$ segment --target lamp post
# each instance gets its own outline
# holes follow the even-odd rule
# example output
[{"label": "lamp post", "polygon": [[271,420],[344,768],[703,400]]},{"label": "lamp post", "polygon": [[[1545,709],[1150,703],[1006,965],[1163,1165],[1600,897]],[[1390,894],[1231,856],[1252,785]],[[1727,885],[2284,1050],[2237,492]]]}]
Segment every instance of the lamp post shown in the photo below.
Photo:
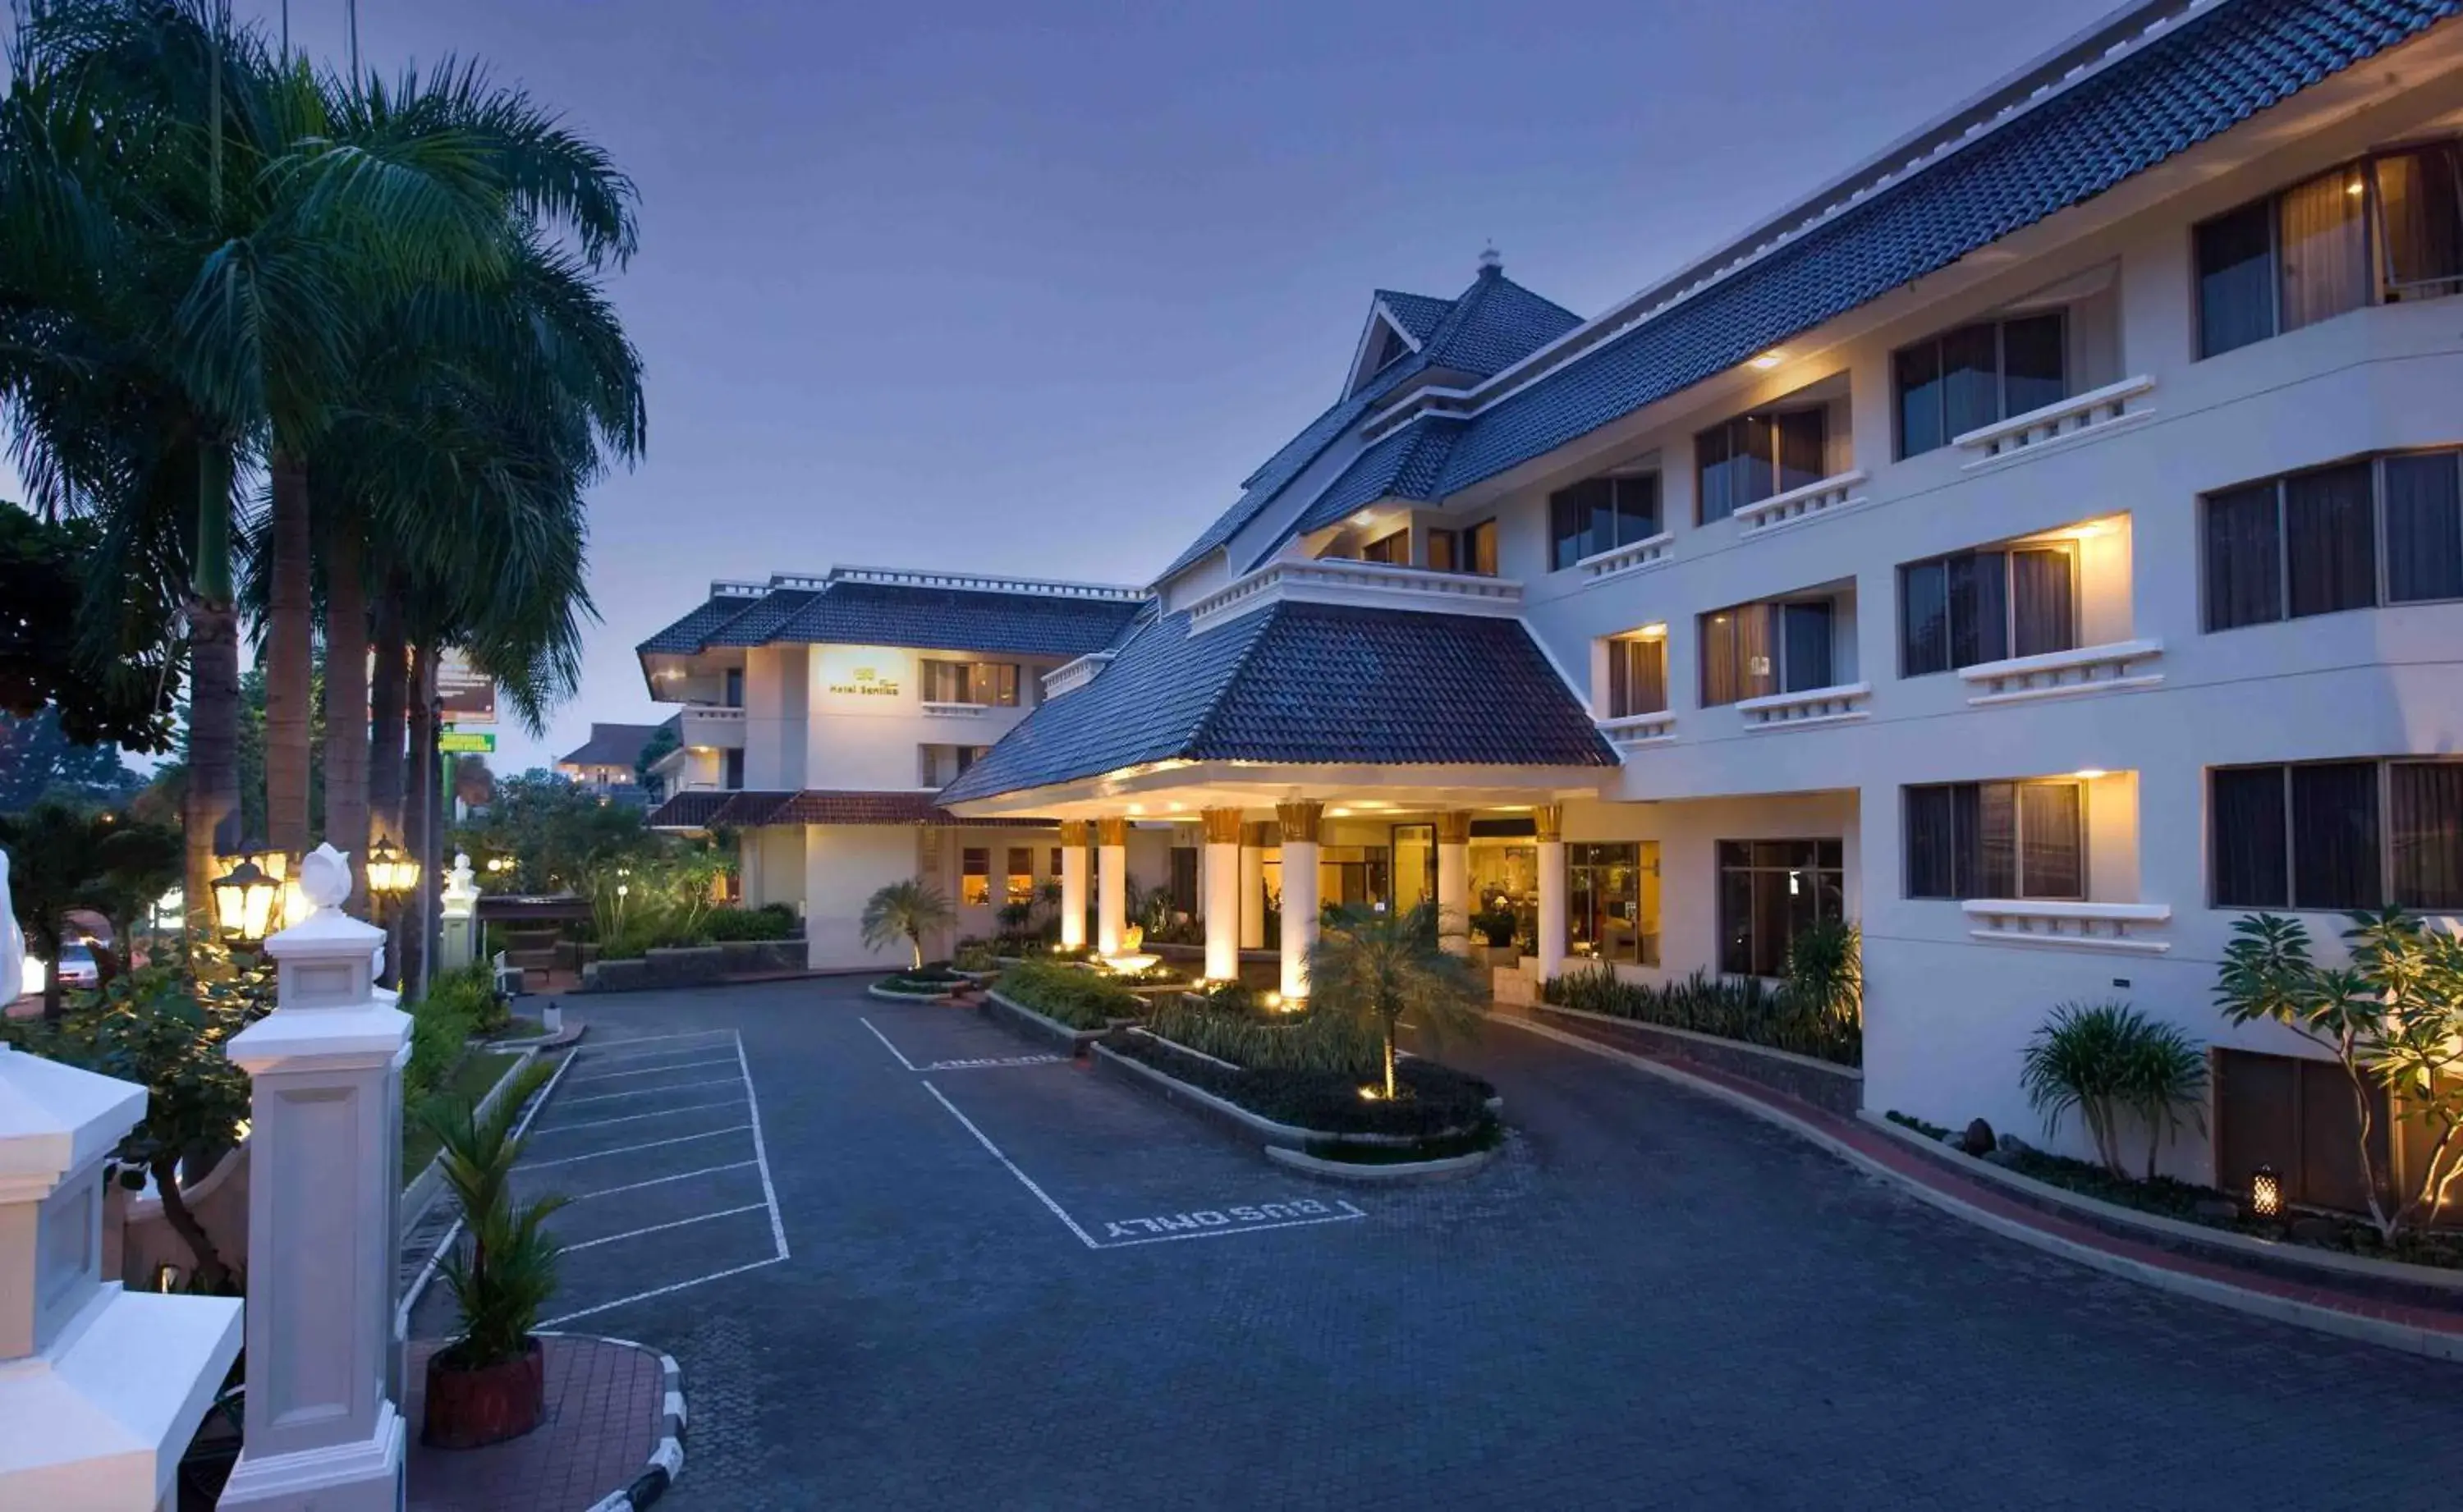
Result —
[{"label": "lamp post", "polygon": [[409,858],[386,838],[380,837],[369,853],[366,864],[367,886],[387,933],[387,962],[398,987],[403,985],[400,978],[400,941],[396,934],[400,898],[417,886],[420,871],[419,863]]},{"label": "lamp post", "polygon": [[251,947],[266,940],[275,902],[282,893],[282,884],[272,876],[252,859],[243,856],[230,871],[213,880],[212,889],[218,922],[224,935]]}]

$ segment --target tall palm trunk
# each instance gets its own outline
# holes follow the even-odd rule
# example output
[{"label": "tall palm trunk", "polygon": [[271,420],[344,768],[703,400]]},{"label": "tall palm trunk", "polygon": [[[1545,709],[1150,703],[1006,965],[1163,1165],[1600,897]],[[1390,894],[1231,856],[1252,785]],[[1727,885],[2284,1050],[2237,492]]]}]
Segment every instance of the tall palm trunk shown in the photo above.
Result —
[{"label": "tall palm trunk", "polygon": [[349,854],[353,880],[349,910],[364,915],[366,904],[363,859],[368,844],[370,800],[368,689],[368,620],[361,547],[355,521],[338,522],[328,542],[324,694],[326,771],[324,833],[327,840]]},{"label": "tall palm trunk", "polygon": [[390,583],[380,591],[375,606],[372,640],[375,655],[370,686],[371,731],[367,774],[369,832],[360,842],[371,849],[376,836],[384,836],[401,845],[404,836],[403,809],[405,704],[406,647],[398,588]]},{"label": "tall palm trunk", "polygon": [[240,711],[236,615],[230,587],[229,494],[230,459],[228,448],[210,443],[200,447],[197,549],[193,592],[186,607],[191,652],[187,778],[184,808],[185,849],[184,894],[186,928],[191,944],[216,937],[212,894],[217,832],[238,805],[237,761]]},{"label": "tall palm trunk", "polygon": [[313,554],[307,472],[297,458],[276,451],[271,464],[272,498],[266,635],[266,742],[267,841],[273,850],[297,857],[308,851],[311,832],[310,796],[313,605],[311,585]]},{"label": "tall palm trunk", "polygon": [[437,810],[435,692],[438,652],[425,641],[413,651],[407,703],[408,750],[403,772],[403,822],[406,850],[421,865],[417,895],[402,899],[403,960],[400,982],[406,992],[425,984],[430,911],[425,904],[435,883],[428,863]]}]

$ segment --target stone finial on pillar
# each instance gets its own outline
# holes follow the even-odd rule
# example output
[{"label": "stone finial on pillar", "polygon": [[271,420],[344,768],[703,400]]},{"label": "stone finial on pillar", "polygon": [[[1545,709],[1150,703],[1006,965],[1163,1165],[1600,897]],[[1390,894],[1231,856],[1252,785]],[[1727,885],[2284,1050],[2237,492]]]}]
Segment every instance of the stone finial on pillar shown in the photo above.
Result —
[{"label": "stone finial on pillar", "polygon": [[392,1512],[401,1505],[405,1427],[389,1394],[401,1156],[401,1068],[407,1057],[410,1020],[372,980],[382,932],[341,912],[351,885],[347,861],[328,845],[306,859],[300,881],[312,913],[265,943],[279,971],[277,1010],[233,1037],[227,1052],[252,1075],[245,1446],[219,1506],[295,1512]]},{"label": "stone finial on pillar", "polygon": [[[0,1042],[0,1508],[150,1509],[173,1504],[178,1463],[241,1347],[241,1307],[236,1299],[134,1293],[101,1278],[104,1164],[147,1108],[147,1089],[22,1052]],[[6,854],[0,854],[0,992],[15,997],[24,950],[10,909]]]}]

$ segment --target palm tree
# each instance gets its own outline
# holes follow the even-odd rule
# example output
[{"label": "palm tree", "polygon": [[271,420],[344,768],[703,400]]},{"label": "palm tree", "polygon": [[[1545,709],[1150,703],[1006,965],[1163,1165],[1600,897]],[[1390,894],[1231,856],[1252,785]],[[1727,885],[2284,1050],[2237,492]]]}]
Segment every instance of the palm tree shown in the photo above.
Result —
[{"label": "palm tree", "polygon": [[887,949],[903,941],[910,948],[913,969],[920,971],[924,963],[923,939],[926,933],[952,925],[956,917],[946,896],[919,878],[886,883],[869,897],[861,916],[861,940],[868,949]]},{"label": "palm tree", "polygon": [[1383,1096],[1390,1101],[1402,1093],[1396,1075],[1397,1027],[1407,1018],[1414,1028],[1436,1044],[1475,1030],[1486,1001],[1464,960],[1441,948],[1433,906],[1426,902],[1403,914],[1346,910],[1324,925],[1308,955],[1309,1007],[1313,1013],[1336,1015],[1372,1030],[1382,1039]]}]

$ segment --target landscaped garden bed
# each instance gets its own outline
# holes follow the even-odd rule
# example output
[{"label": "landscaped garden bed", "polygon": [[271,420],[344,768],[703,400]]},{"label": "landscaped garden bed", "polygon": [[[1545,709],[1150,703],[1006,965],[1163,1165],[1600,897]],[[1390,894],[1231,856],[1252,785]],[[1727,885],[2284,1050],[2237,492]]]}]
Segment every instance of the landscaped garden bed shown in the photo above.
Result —
[{"label": "landscaped garden bed", "polygon": [[1114,1032],[1100,1041],[1100,1048],[1246,1112],[1274,1129],[1268,1142],[1302,1149],[1325,1158],[1394,1160],[1430,1158],[1487,1147],[1495,1137],[1494,1088],[1480,1078],[1417,1058],[1402,1060],[1396,1069],[1401,1096],[1364,1096],[1362,1075],[1352,1070],[1243,1067],[1156,1034],[1132,1028]]},{"label": "landscaped garden bed", "polygon": [[975,978],[944,962],[933,962],[894,975],[871,985],[867,990],[874,996],[926,1001],[940,1001],[975,985]]},{"label": "landscaped garden bed", "polygon": [[1051,961],[1028,961],[1007,969],[993,983],[981,1005],[983,1011],[1038,1038],[1067,1046],[1074,1053],[1113,1028],[1146,1015],[1148,1001],[1098,972]]}]

